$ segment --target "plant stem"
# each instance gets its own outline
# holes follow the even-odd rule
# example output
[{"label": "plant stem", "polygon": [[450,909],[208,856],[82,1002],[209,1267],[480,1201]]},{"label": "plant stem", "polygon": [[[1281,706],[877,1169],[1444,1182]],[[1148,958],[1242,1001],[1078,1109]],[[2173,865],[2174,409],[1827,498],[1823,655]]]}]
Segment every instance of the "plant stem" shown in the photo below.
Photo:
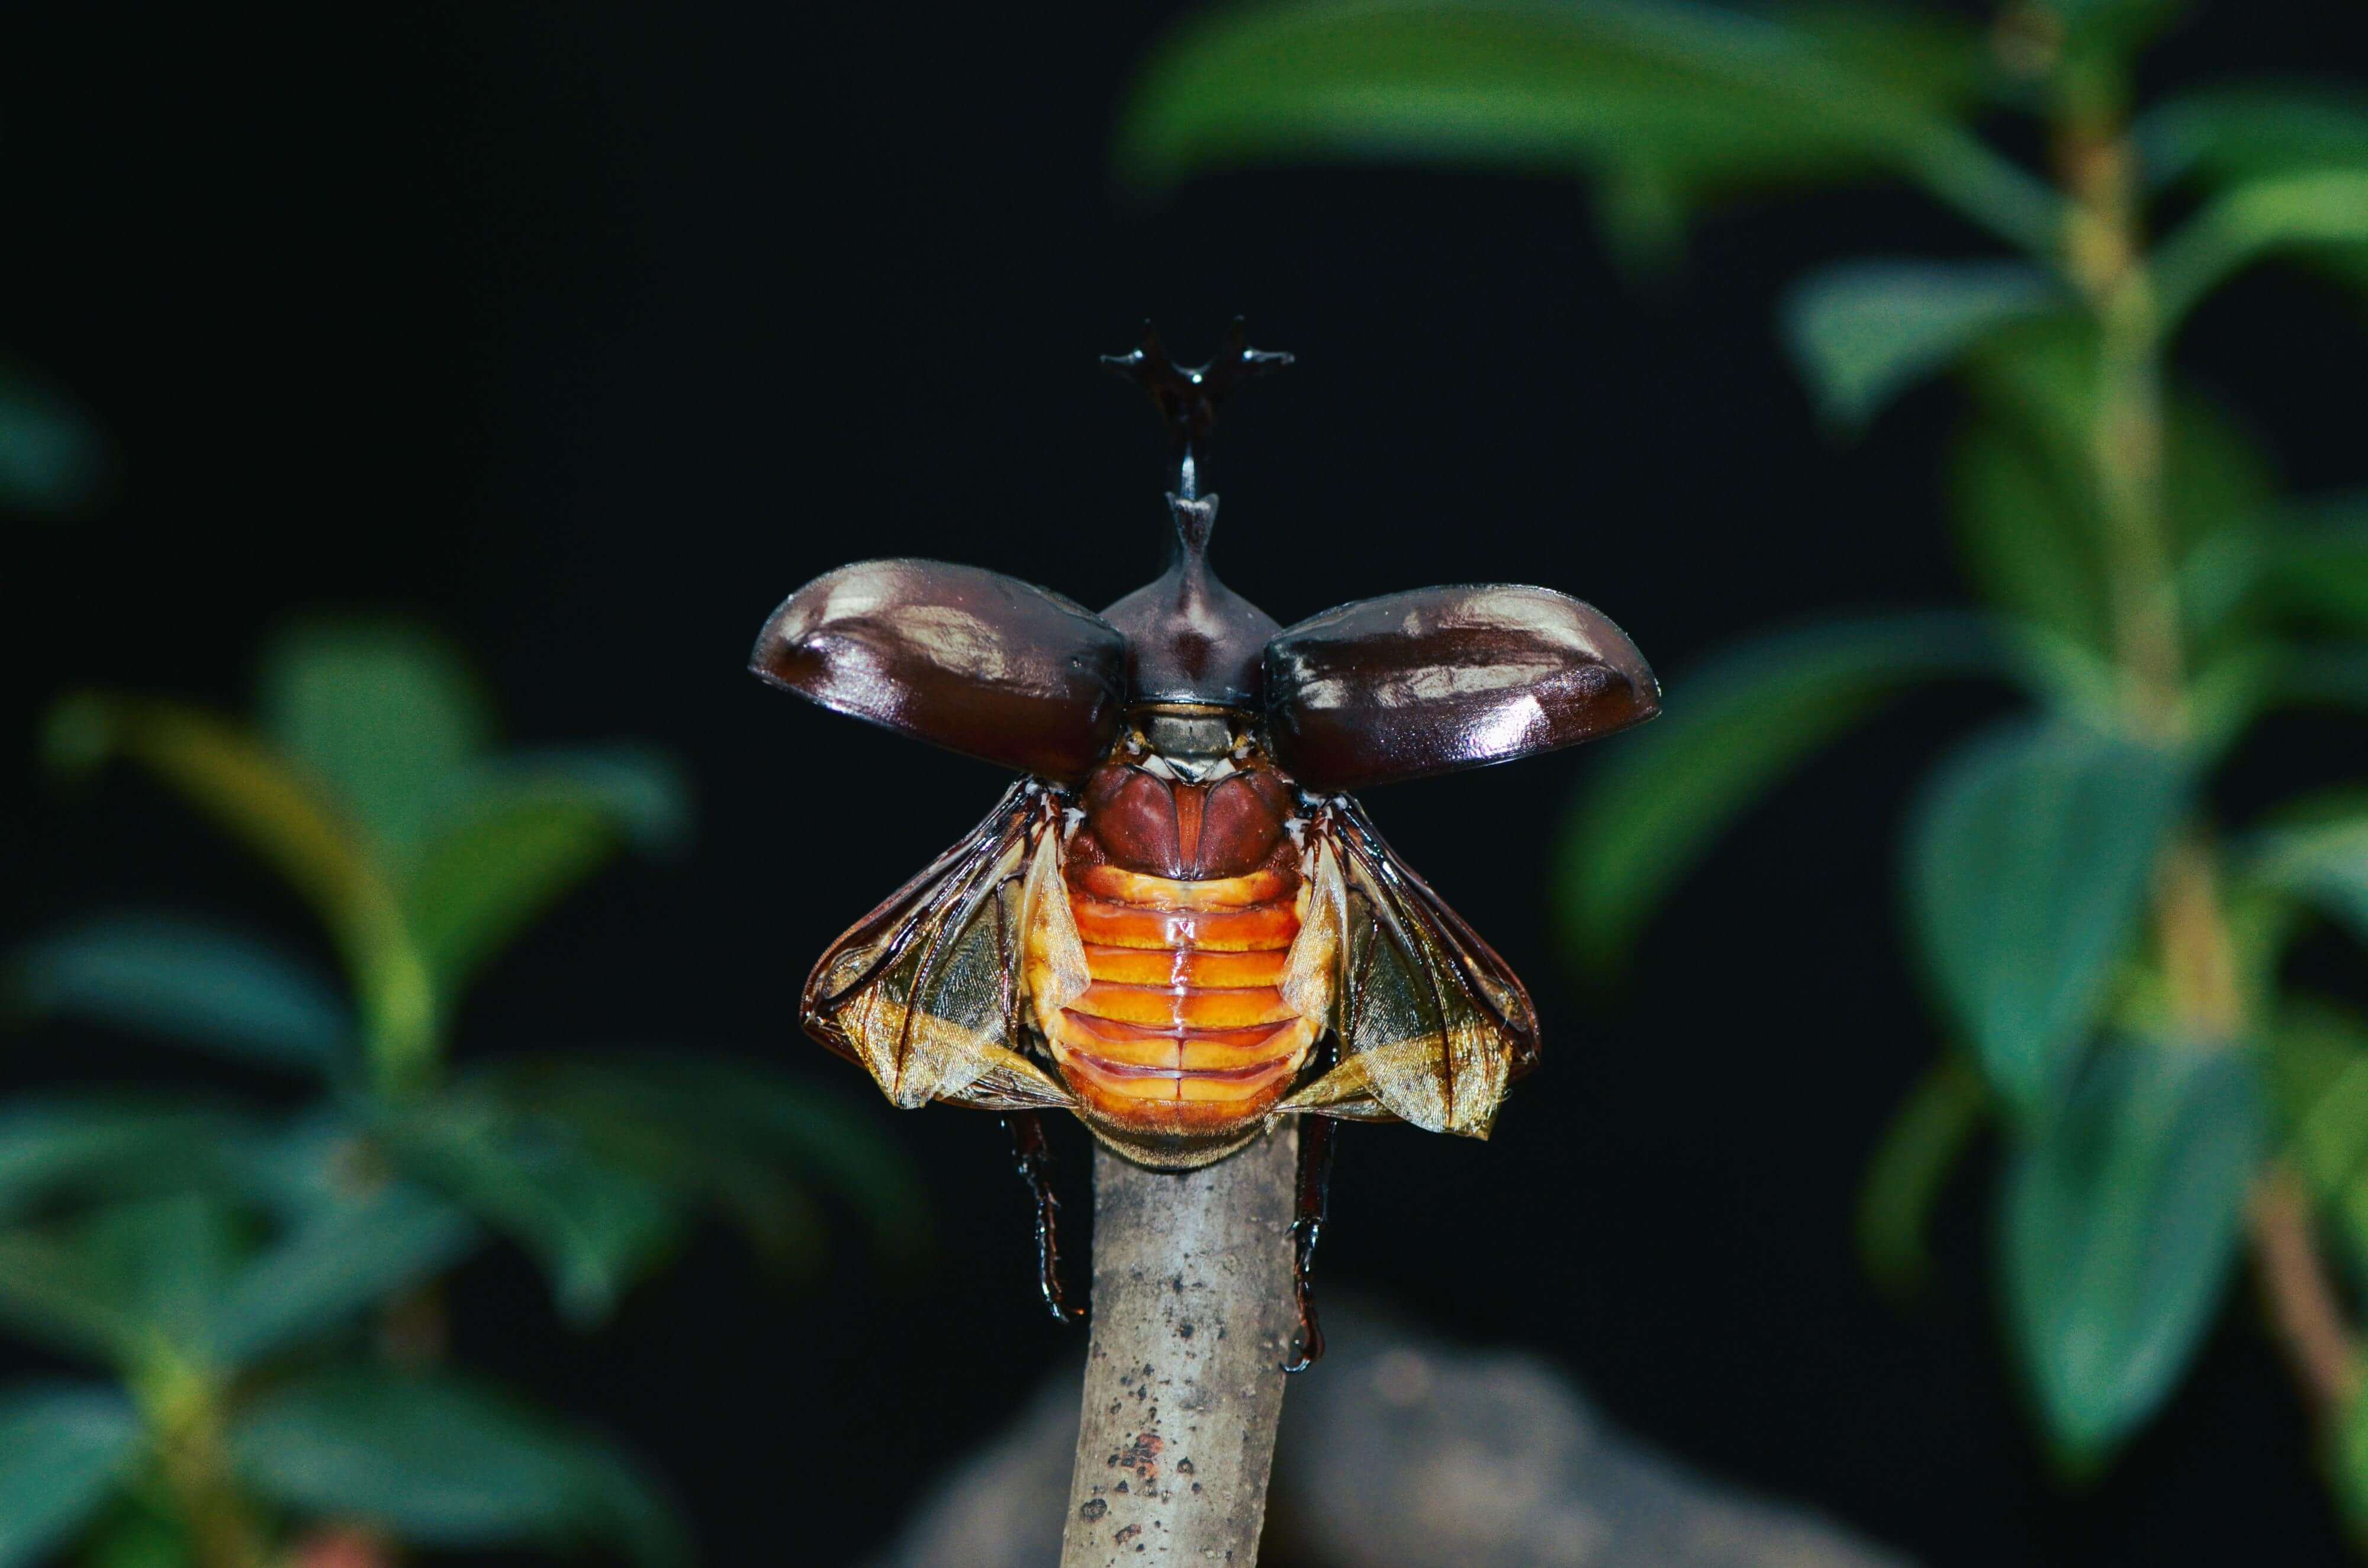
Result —
[{"label": "plant stem", "polygon": [[[2067,95],[2059,123],[2058,159],[2072,204],[2064,246],[2066,271],[2091,305],[2100,338],[2091,450],[2105,538],[2115,662],[2127,722],[2141,739],[2173,746],[2188,741],[2192,720],[2176,561],[2164,503],[2167,443],[2161,363],[2175,313],[2166,313],[2147,266],[2135,192],[2135,160],[2116,92]],[[2362,1358],[2340,1295],[2320,1256],[2308,1189],[2293,1173],[2272,1163],[2260,1178],[2247,1214],[2255,1268],[2272,1325],[2317,1416],[2333,1420],[2361,1388]],[[2198,1040],[2232,1045],[2246,1036],[2247,1003],[2214,853],[2192,833],[2167,847],[2156,881],[2155,937],[2173,1011],[2186,1032]],[[2175,312],[2182,313],[2193,300],[2173,288]]]},{"label": "plant stem", "polygon": [[199,1568],[265,1568],[267,1555],[260,1528],[233,1477],[220,1388],[207,1373],[174,1360],[155,1367],[134,1383],[150,1428],[154,1432],[162,1476],[186,1528]]},{"label": "plant stem", "polygon": [[1112,1568],[1144,1560],[1252,1566],[1256,1561],[1284,1379],[1281,1368],[1294,1326],[1289,1226],[1293,1211],[1297,1131],[1287,1122],[1236,1154],[1193,1172],[1151,1171],[1097,1147],[1092,1328],[1061,1568]]},{"label": "plant stem", "polygon": [[2301,1178],[2287,1167],[2273,1165],[2257,1186],[2250,1212],[2250,1236],[2255,1267],[2268,1313],[2297,1381],[2323,1423],[2337,1420],[2362,1389],[2362,1354],[2317,1244],[2310,1196]]}]

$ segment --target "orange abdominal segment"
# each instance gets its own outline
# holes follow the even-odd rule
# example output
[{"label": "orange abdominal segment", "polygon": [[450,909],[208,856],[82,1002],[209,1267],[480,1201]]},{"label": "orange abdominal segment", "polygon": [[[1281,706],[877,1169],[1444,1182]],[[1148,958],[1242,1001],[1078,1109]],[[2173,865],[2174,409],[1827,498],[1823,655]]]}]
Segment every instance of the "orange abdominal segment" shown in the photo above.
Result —
[{"label": "orange abdominal segment", "polygon": [[1173,880],[1102,864],[1074,869],[1066,881],[1089,983],[1054,1015],[1041,1018],[1058,1068],[1090,1119],[1139,1136],[1196,1138],[1224,1137],[1255,1125],[1282,1096],[1304,1067],[1318,1028],[1288,1002],[1280,987],[1289,951],[1301,928],[1302,880],[1288,861],[1239,876]]}]

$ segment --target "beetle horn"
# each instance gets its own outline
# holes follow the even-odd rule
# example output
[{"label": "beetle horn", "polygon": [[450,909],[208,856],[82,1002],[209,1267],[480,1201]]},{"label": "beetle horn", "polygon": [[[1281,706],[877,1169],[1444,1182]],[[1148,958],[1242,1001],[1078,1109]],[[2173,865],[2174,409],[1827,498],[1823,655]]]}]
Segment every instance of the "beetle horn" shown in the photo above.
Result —
[{"label": "beetle horn", "polygon": [[[1140,347],[1123,355],[1102,357],[1104,364],[1140,385],[1153,399],[1169,433],[1177,467],[1176,494],[1187,503],[1209,493],[1208,444],[1219,405],[1236,388],[1259,376],[1293,362],[1289,353],[1254,349],[1248,346],[1245,319],[1235,317],[1218,355],[1200,367],[1180,367],[1172,360],[1152,324],[1146,320]],[[1199,532],[1205,542],[1205,524]]]}]

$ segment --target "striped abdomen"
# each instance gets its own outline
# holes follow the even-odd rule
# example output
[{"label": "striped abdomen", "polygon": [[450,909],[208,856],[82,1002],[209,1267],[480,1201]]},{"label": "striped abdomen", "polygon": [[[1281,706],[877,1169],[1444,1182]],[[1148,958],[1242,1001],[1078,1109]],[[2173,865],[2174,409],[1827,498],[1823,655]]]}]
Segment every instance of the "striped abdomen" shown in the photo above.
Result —
[{"label": "striped abdomen", "polygon": [[1310,1000],[1305,984],[1286,984],[1286,972],[1305,916],[1305,882],[1289,834],[1292,791],[1280,777],[1263,769],[1198,786],[1116,764],[1089,781],[1083,797],[1086,815],[1063,858],[1063,881],[1088,983],[1056,1010],[1039,1004],[1039,1017],[1058,1069],[1090,1119],[1140,1137],[1221,1139],[1253,1129],[1296,1082],[1322,1025],[1319,1006],[1295,1007],[1290,994]]}]

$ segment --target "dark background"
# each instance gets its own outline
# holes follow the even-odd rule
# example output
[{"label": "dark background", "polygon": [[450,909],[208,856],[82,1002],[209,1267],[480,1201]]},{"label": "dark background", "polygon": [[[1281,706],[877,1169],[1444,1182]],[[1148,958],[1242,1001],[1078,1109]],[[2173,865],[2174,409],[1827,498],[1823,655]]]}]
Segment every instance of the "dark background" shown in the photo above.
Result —
[{"label": "dark background", "polygon": [[[1674,277],[1639,286],[1612,268],[1572,185],[1406,172],[1270,173],[1205,180],[1156,206],[1115,192],[1102,158],[1117,91],[1173,7],[663,7],[585,3],[370,8],[17,6],[0,32],[0,342],[77,391],[120,447],[117,496],[91,521],[15,530],[0,568],[11,830],[0,844],[0,937],[138,896],[303,930],[293,901],[153,787],[124,777],[63,797],[34,787],[28,741],[41,706],[70,683],[102,682],[242,706],[259,640],[293,611],[393,606],[448,629],[479,655],[527,741],[651,737],[689,759],[703,800],[695,853],[609,874],[500,964],[464,1018],[461,1049],[680,1040],[783,1057],[836,1082],[923,1167],[938,1240],[917,1276],[883,1275],[843,1225],[822,1288],[784,1297],[715,1237],[589,1338],[561,1332],[523,1260],[495,1254],[458,1284],[461,1353],[622,1434],[672,1476],[716,1562],[838,1561],[879,1544],[911,1501],[1079,1345],[1034,1304],[1025,1204],[990,1118],[946,1108],[900,1118],[794,1029],[795,987],[830,937],[976,820],[999,778],[785,699],[741,673],[757,624],[797,584],[851,557],[904,552],[981,562],[1101,604],[1151,576],[1162,551],[1159,437],[1139,397],[1096,369],[1152,312],[1181,353],[1206,349],[1235,311],[1300,366],[1244,397],[1222,437],[1217,562],[1229,582],[1287,622],[1349,597],[1446,580],[1538,581],[1600,603],[1673,679],[1718,642],[1826,607],[1923,604],[1954,597],[1936,478],[1952,394],[1918,392],[1856,448],[1823,437],[1770,328],[1775,290],[1817,260],[1866,250],[1957,255],[1984,243],[1904,194],[1839,196],[1716,217]],[[1872,1139],[1939,1042],[1895,935],[1891,830],[1930,749],[2003,699],[1958,692],[1888,719],[1788,784],[1685,889],[1616,993],[1581,987],[1550,926],[1550,858],[1585,752],[1374,794],[1383,829],[1532,983],[1550,1055],[1486,1145],[1351,1127],[1321,1269],[1463,1341],[1543,1348],[1633,1429],[1724,1478],[1812,1503],[1935,1564],[2341,1560],[2302,1419],[2240,1288],[2196,1378],[2101,1486],[2071,1496],[2048,1479],[1998,1353],[1980,1218],[1986,1157],[1952,1188],[1935,1288],[1905,1312],[1877,1299],[1851,1259],[1848,1213]],[[2360,327],[2310,285],[2285,275],[2250,280],[2199,318],[2187,358],[2247,408],[2302,488],[2358,481]],[[2317,7],[2223,7],[2185,28],[2157,59],[2163,81],[2360,66]],[[54,1032],[7,1044],[6,1085],[154,1075],[178,1064],[114,1039]],[[1083,1209],[1083,1136],[1063,1127],[1065,1180]]]}]

